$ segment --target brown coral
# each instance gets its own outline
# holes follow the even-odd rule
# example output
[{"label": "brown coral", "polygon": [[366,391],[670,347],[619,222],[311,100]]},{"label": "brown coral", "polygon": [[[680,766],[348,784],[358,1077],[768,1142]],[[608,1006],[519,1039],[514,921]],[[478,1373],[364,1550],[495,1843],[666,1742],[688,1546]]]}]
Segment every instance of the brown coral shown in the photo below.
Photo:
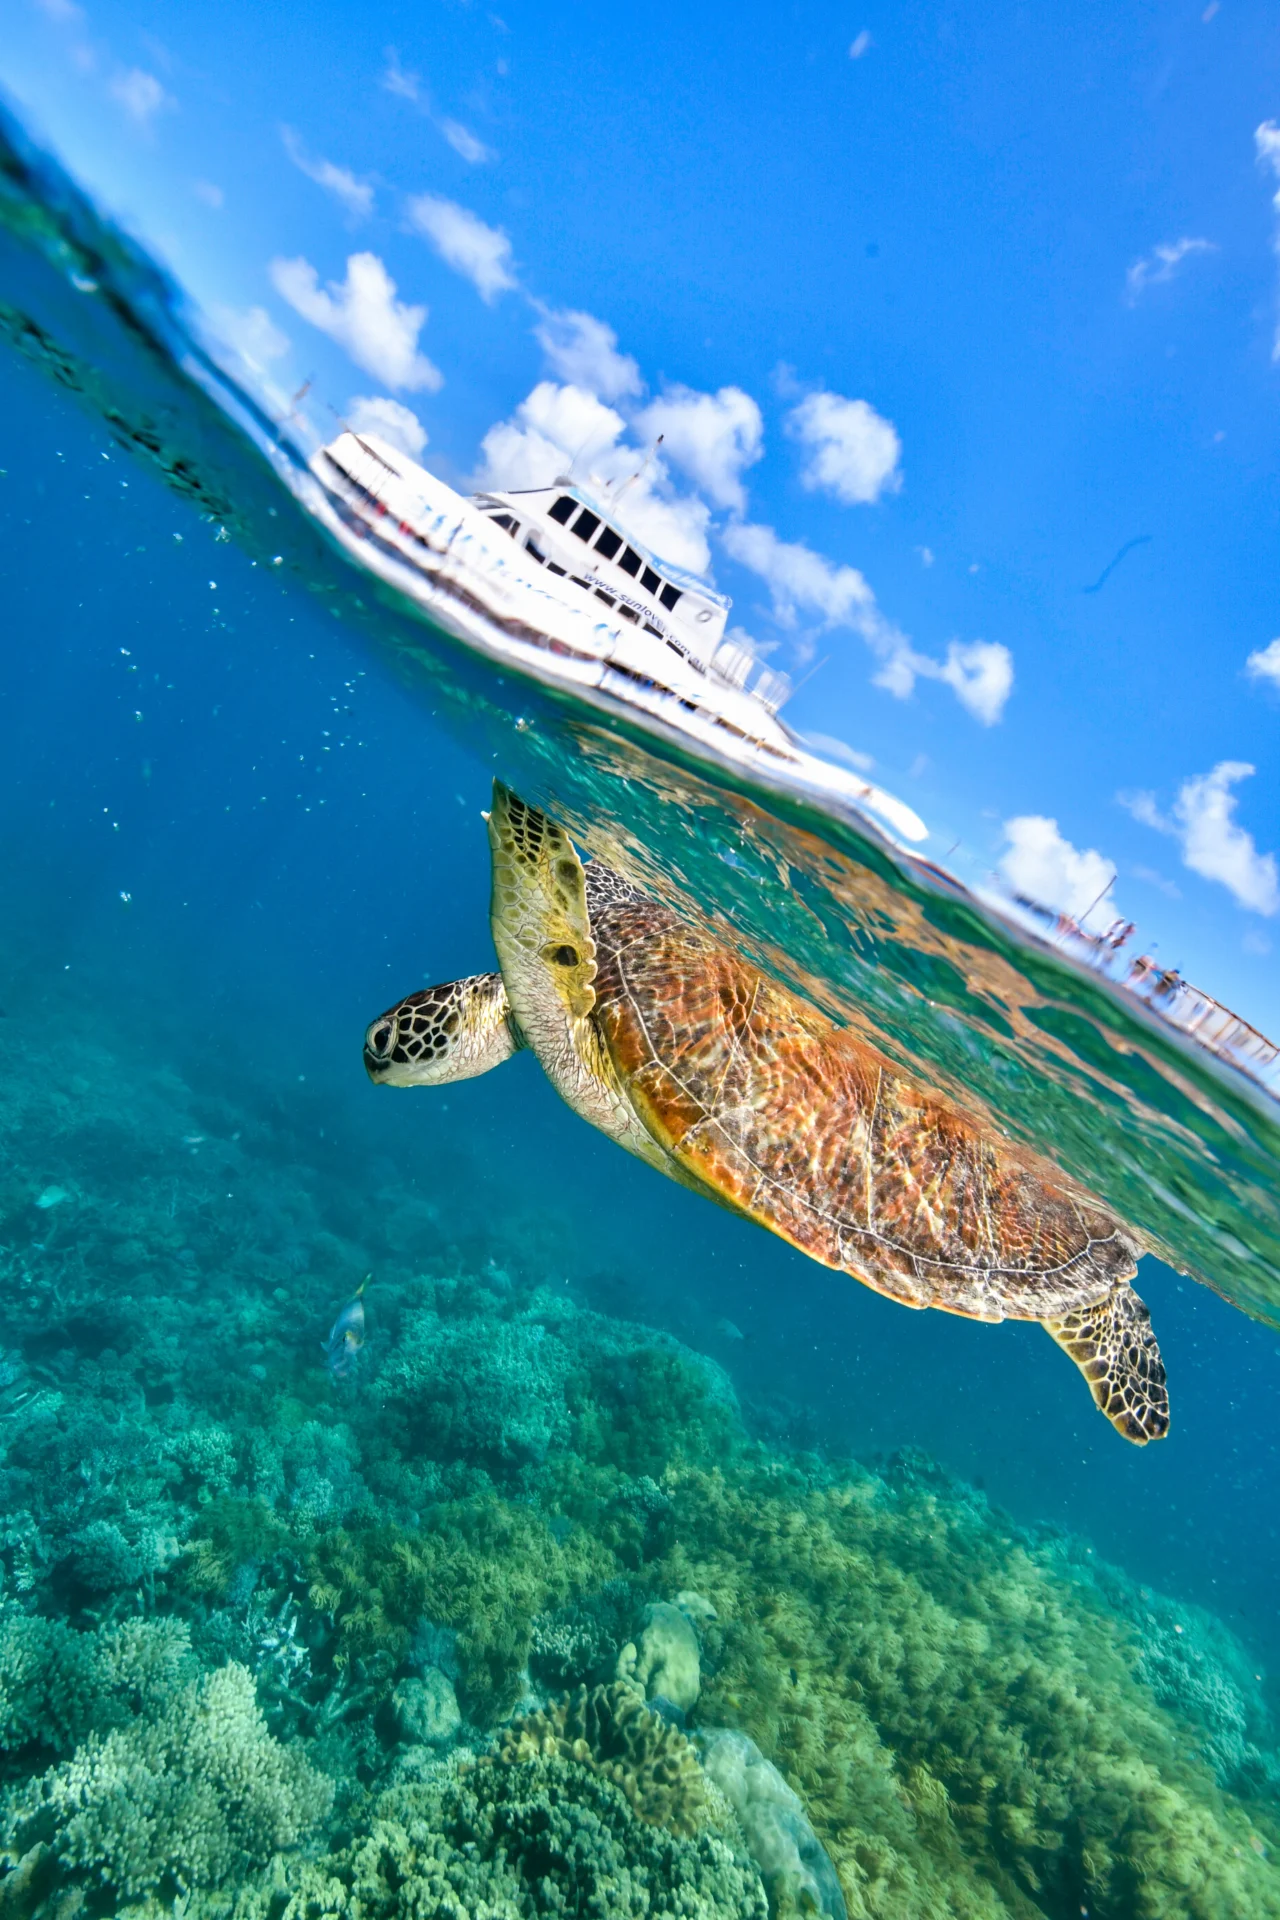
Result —
[{"label": "brown coral", "polygon": [[681,1836],[691,1836],[707,1824],[712,1812],[701,1768],[686,1735],[648,1708],[641,1692],[621,1681],[607,1686],[580,1687],[542,1711],[519,1718],[506,1731],[498,1758],[506,1765],[538,1758],[556,1758],[590,1767],[618,1786],[638,1816]]}]

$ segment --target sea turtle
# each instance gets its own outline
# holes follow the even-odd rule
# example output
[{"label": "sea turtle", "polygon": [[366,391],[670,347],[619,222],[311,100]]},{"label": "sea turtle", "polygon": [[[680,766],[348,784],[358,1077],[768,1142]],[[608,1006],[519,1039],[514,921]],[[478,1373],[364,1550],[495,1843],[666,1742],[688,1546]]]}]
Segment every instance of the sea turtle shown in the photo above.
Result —
[{"label": "sea turtle", "polygon": [[409,995],[367,1028],[363,1057],[371,1080],[385,1086],[437,1085],[481,1074],[528,1046],[569,1106],[618,1143],[676,1181],[767,1228],[815,1259],[912,1308],[936,1307],[978,1320],[1038,1320],[1080,1368],[1100,1409],[1123,1436],[1140,1445],[1167,1433],[1165,1373],[1146,1307],[1130,1284],[1142,1247],[1125,1227],[1070,1189],[1053,1170],[964,1118],[940,1096],[915,1086],[867,1044],[600,862],[583,864],[564,830],[498,783],[488,824],[492,861],[491,926],[501,972],[472,976]]}]

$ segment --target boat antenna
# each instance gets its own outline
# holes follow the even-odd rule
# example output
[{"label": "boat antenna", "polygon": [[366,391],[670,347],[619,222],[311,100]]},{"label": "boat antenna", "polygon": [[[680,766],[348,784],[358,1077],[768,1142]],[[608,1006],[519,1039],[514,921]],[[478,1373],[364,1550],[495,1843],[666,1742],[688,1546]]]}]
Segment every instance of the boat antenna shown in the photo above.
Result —
[{"label": "boat antenna", "polygon": [[821,659],[806,672],[803,676],[792,688],[792,697],[800,691],[829,661],[831,657],[829,654]]},{"label": "boat antenna", "polygon": [[277,438],[283,435],[284,431],[297,416],[301,405],[314,383],[315,375],[309,375],[292,397],[288,412],[279,420],[276,431]]},{"label": "boat antenna", "polygon": [[665,434],[659,434],[645,456],[639,468],[626,480],[613,497],[613,504],[617,502],[628,489],[640,480],[655,457],[665,438]]},{"label": "boat antenna", "polygon": [[1106,885],[1086,910],[1084,914],[1080,916],[1078,924],[1083,928],[1088,917],[1102,901],[1111,890],[1118,876],[1118,870],[1112,872],[1112,874]]}]

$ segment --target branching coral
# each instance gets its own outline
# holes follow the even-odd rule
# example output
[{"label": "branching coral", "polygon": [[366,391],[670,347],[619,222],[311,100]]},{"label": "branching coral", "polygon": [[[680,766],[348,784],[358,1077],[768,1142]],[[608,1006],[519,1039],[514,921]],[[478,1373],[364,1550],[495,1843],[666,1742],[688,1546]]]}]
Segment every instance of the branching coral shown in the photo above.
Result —
[{"label": "branching coral", "polygon": [[89,1725],[97,1685],[90,1640],[60,1621],[44,1619],[11,1606],[0,1612],[0,1749],[18,1750],[30,1744],[46,1745],[58,1751],[70,1746]]},{"label": "branching coral", "polygon": [[46,1619],[11,1606],[0,1610],[0,1751],[39,1747],[65,1753],[90,1731],[107,1729],[142,1713],[158,1711],[195,1671],[187,1627],[178,1621],[133,1619],[97,1632],[78,1632],[60,1621]]},{"label": "branching coral", "polygon": [[131,1899],[158,1890],[222,1885],[292,1844],[328,1812],[333,1786],[300,1756],[271,1739],[256,1703],[251,1676],[242,1668],[231,1665],[187,1686],[158,1719],[90,1738],[74,1755],[13,1797],[4,1821],[8,1846],[20,1856],[41,1842],[48,1846],[65,1874]]}]

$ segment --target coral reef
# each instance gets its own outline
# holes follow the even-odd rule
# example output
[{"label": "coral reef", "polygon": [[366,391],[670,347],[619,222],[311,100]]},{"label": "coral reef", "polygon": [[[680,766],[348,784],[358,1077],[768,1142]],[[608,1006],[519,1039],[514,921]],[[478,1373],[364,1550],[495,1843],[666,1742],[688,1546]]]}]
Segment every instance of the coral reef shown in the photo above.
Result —
[{"label": "coral reef", "polygon": [[[470,1920],[535,1920],[535,1916],[585,1915],[610,1920],[767,1920],[766,1896],[755,1868],[726,1835],[707,1829],[686,1838],[638,1817],[625,1795],[597,1769],[552,1757],[484,1768],[456,1759],[425,1781],[392,1789],[374,1804],[365,1835],[313,1866],[295,1865],[270,1911],[282,1920],[419,1920],[428,1915]],[[269,1909],[264,1899],[238,1914],[238,1920],[255,1920]]]},{"label": "coral reef", "polygon": [[400,1682],[391,1696],[394,1717],[399,1738],[411,1746],[444,1746],[456,1736],[461,1723],[461,1716],[453,1683],[439,1668],[429,1667],[421,1678],[412,1676]]},{"label": "coral reef", "polygon": [[807,1912],[822,1914],[829,1920],[847,1920],[846,1906],[833,1865],[815,1834],[798,1797],[745,1733],[710,1729],[699,1738],[698,1750],[707,1775],[730,1803],[751,1854],[761,1872],[769,1896],[771,1914],[781,1917]]},{"label": "coral reef", "polygon": [[570,1428],[564,1390],[571,1364],[569,1349],[538,1319],[491,1322],[481,1318],[450,1322],[431,1309],[407,1314],[397,1352],[381,1374],[382,1394],[403,1404],[409,1431],[426,1454],[460,1454],[498,1464],[542,1461],[551,1445],[566,1441]]},{"label": "coral reef", "polygon": [[[776,1918],[802,1908],[877,1920],[1280,1920],[1280,1759],[1257,1665],[1219,1620],[1146,1591],[1063,1536],[1024,1530],[917,1455],[873,1469],[750,1438],[725,1371],[662,1332],[587,1309],[558,1279],[556,1234],[539,1217],[477,1222],[469,1241],[447,1245],[438,1208],[377,1165],[316,1158],[324,1113],[251,1112],[86,1038],[67,1086],[49,1085],[38,1045],[9,1020],[0,1029],[0,1274],[8,1301],[0,1375],[0,1915],[157,1915],[175,1902],[194,1920],[303,1920],[584,1913],[763,1920],[766,1878]],[[371,1269],[361,1367],[335,1383],[323,1361],[324,1332]]]},{"label": "coral reef", "polygon": [[91,1731],[102,1731],[162,1706],[197,1669],[187,1625],[175,1619],[126,1619],[118,1625],[93,1632],[76,1631],[64,1622],[23,1611],[12,1604],[0,1608],[0,1750],[67,1752]]},{"label": "coral reef", "polygon": [[699,1705],[704,1722],[738,1724],[802,1791],[807,1810],[837,1865],[851,1912],[909,1913],[942,1898],[927,1887],[944,1870],[953,1912],[1073,1913],[1207,1920],[1226,1913],[1280,1914],[1280,1882],[1269,1860],[1275,1809],[1229,1802],[1137,1675],[1135,1653],[1117,1619],[1055,1570],[1053,1555],[992,1514],[982,1499],[908,1466],[887,1479],[867,1473],[804,1473],[764,1460],[736,1473],[685,1472],[675,1493],[683,1545],[672,1557],[671,1573],[713,1598],[721,1624],[706,1633],[718,1668]]},{"label": "coral reef", "polygon": [[332,1785],[297,1752],[282,1747],[267,1732],[247,1669],[230,1665],[186,1686],[160,1716],[102,1736],[92,1735],[76,1753],[11,1798],[4,1819],[4,1842],[20,1859],[39,1846],[47,1847],[63,1873],[127,1899],[163,1890],[173,1897],[195,1887],[216,1887],[241,1880],[247,1869],[262,1866],[324,1818],[332,1801]]},{"label": "coral reef", "polygon": [[686,1735],[648,1708],[640,1691],[623,1681],[606,1687],[580,1688],[557,1704],[514,1721],[503,1736],[499,1752],[501,1763],[509,1765],[540,1757],[571,1761],[599,1772],[619,1789],[638,1817],[682,1835],[695,1834],[713,1816],[703,1773]]},{"label": "coral reef", "polygon": [[648,1699],[660,1698],[669,1702],[682,1713],[688,1713],[696,1704],[700,1689],[700,1653],[697,1635],[684,1611],[669,1602],[659,1601],[645,1608],[639,1644],[627,1642],[618,1657],[617,1678],[634,1681]]}]

